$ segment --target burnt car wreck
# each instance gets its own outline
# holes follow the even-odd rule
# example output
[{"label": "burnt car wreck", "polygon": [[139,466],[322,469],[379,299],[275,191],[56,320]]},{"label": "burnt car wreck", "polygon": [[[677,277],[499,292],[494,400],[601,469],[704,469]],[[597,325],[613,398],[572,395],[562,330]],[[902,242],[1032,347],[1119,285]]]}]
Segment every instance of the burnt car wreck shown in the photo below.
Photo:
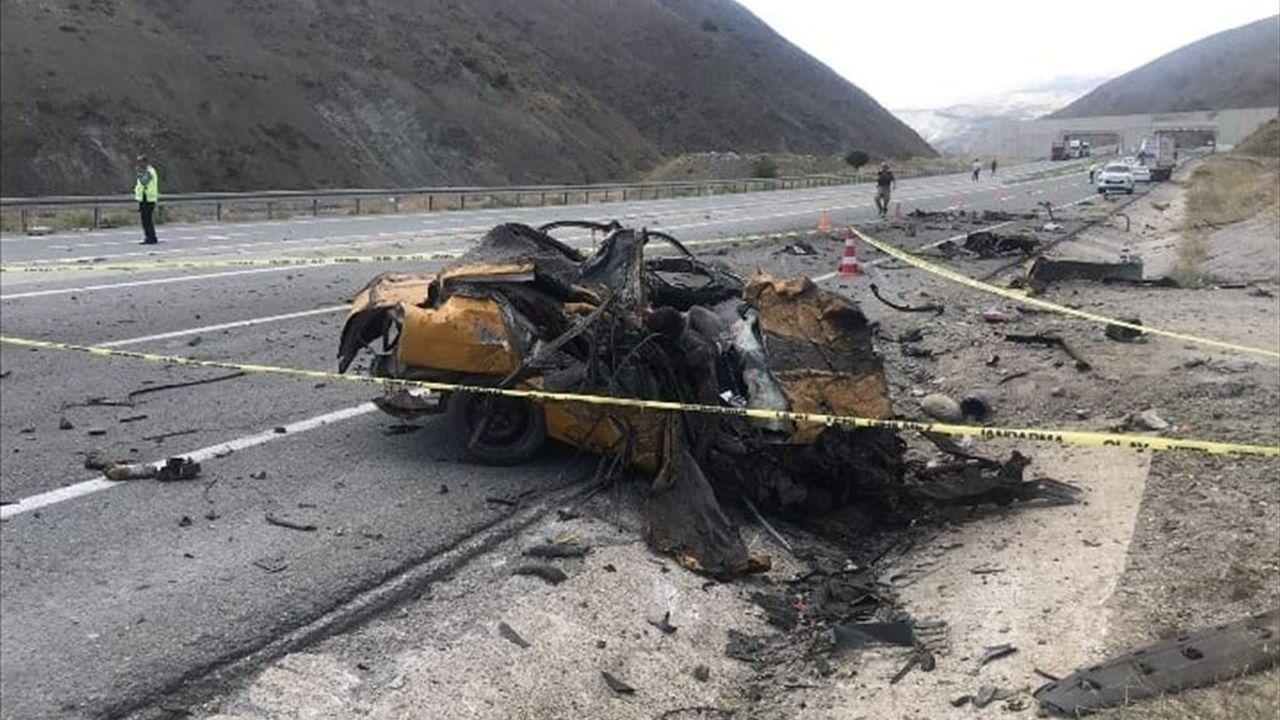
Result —
[{"label": "burnt car wreck", "polygon": [[[893,408],[881,360],[872,345],[874,330],[854,300],[820,289],[806,277],[780,278],[761,273],[747,280],[694,256],[671,235],[609,223],[563,221],[536,228],[519,224],[499,224],[457,261],[437,273],[386,273],[375,278],[356,295],[339,344],[339,370],[345,373],[363,348],[373,353],[369,371],[378,376],[486,387],[535,389],[588,395],[887,419]],[[601,455],[601,474],[613,478],[631,470],[651,479],[646,507],[647,541],[692,569],[723,577],[768,567],[765,559],[751,558],[720,503],[745,505],[795,517],[817,517],[854,504],[876,519],[909,520],[940,495],[988,497],[994,486],[1022,487],[1022,468],[961,456],[950,492],[939,490],[948,478],[911,472],[896,432],[697,412],[656,412],[602,403],[533,401],[464,391],[444,394],[398,389],[377,400],[381,410],[404,420],[441,413],[445,433],[461,455],[474,462],[510,465],[530,459],[549,438]],[[604,234],[598,249],[589,256],[550,235],[564,227]],[[1037,493],[1011,491],[1021,500]]]}]

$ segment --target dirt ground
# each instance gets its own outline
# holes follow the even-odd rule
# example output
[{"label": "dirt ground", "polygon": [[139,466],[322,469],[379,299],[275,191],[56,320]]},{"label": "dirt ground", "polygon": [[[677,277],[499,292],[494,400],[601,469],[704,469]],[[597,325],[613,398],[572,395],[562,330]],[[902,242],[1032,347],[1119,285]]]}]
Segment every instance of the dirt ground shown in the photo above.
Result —
[{"label": "dirt ground", "polygon": [[[369,625],[273,663],[237,690],[198,709],[198,718],[365,718],[887,718],[1036,717],[1032,691],[1046,681],[1037,671],[1060,676],[1130,648],[1280,606],[1280,465],[1277,460],[983,441],[969,449],[996,458],[1017,449],[1033,459],[1027,473],[1071,483],[1082,489],[1083,503],[955,513],[939,524],[898,532],[887,555],[880,546],[824,547],[825,557],[843,557],[847,569],[875,563],[884,620],[909,617],[937,665],[929,673],[918,667],[892,682],[912,651],[902,647],[831,654],[829,629],[778,630],[753,595],[775,593],[792,599],[796,582],[813,566],[810,537],[783,522],[778,529],[798,544],[790,554],[748,517],[742,520],[750,548],[775,558],[773,572],[730,584],[712,583],[649,551],[639,539],[633,497],[621,490],[596,496],[575,520],[548,516],[533,532],[498,548],[422,597]],[[1100,326],[1027,309],[890,262],[863,247],[864,276],[823,280],[853,295],[879,325],[879,345],[901,417],[923,418],[922,396],[984,394],[992,409],[990,425],[1111,431],[1131,413],[1152,410],[1167,422],[1166,436],[1266,444],[1280,443],[1280,374],[1274,360],[1153,336],[1127,343],[1108,339]],[[1209,282],[1195,289],[1073,281],[1053,283],[1044,298],[1111,317],[1138,317],[1146,325],[1262,348],[1280,347],[1280,221],[1268,214],[1209,235],[1202,274]],[[1171,274],[1179,260],[1182,186],[1171,181],[1128,203],[1095,200],[1056,212],[1062,229],[1044,231],[1045,218],[1021,220],[1003,228],[1053,242],[1051,257],[1084,259],[1142,256],[1148,280]],[[1280,708],[1280,671],[1272,671],[1113,710],[1102,718],[1272,718]],[[718,249],[720,259],[744,272],[762,264],[821,277],[835,267],[843,244],[811,237],[817,256],[779,254],[782,243]],[[979,227],[966,219],[883,222],[863,229],[883,241],[937,256],[937,242]],[[527,561],[520,550],[544,540],[567,540],[592,547],[584,558],[552,561],[568,578],[557,585],[511,571]],[[936,260],[1001,285],[1022,271],[1018,262],[957,256]],[[1007,343],[1004,333],[1059,332],[1093,367],[1081,372],[1060,349]],[[870,296],[873,281],[883,296],[900,304],[945,306],[942,314],[896,312]],[[985,685],[998,689],[997,700],[981,709],[956,702]],[[984,649],[1005,642],[1017,651],[983,665]],[[913,437],[909,451],[918,458],[939,457],[931,445]],[[990,325],[981,315],[996,309],[1005,321]],[[602,671],[634,690],[612,690]],[[530,646],[522,648],[501,626],[502,622]]]}]

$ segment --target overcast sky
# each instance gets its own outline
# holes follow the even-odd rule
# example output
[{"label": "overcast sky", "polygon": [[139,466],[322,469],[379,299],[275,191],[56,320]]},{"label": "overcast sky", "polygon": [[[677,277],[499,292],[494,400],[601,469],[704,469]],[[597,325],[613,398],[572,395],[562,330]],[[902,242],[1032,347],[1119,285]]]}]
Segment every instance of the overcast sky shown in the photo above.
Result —
[{"label": "overcast sky", "polygon": [[964,99],[1018,89],[1060,76],[1113,77],[1141,66],[1167,52],[1214,33],[1277,14],[1277,0],[1218,0],[1184,5],[1167,0],[1070,0],[1062,3],[1037,0],[878,0],[737,0],[782,35],[861,88],[890,110],[941,107]]}]

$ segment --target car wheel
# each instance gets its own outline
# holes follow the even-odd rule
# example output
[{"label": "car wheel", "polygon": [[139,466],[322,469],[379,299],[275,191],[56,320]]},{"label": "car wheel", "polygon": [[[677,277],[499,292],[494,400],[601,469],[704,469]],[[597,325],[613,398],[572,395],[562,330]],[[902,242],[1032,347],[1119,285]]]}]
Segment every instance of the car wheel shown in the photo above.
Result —
[{"label": "car wheel", "polygon": [[[447,440],[456,452],[470,462],[500,466],[521,464],[532,458],[545,444],[547,435],[545,415],[541,406],[529,400],[488,394],[455,392],[450,394],[445,401],[444,422]],[[485,385],[491,383],[492,378],[468,378],[459,383],[466,385]]]}]

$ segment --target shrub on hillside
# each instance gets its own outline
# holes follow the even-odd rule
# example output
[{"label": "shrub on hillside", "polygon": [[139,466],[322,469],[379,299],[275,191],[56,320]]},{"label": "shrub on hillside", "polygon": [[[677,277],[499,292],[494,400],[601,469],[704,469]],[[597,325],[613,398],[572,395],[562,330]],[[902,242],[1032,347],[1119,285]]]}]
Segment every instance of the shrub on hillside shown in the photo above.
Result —
[{"label": "shrub on hillside", "polygon": [[755,160],[752,167],[753,176],[759,178],[774,178],[778,176],[778,167],[776,161],[772,158],[766,155],[762,155]]},{"label": "shrub on hillside", "polygon": [[866,152],[859,150],[851,150],[844,157],[845,162],[856,170],[866,165],[870,160],[869,156]]}]

